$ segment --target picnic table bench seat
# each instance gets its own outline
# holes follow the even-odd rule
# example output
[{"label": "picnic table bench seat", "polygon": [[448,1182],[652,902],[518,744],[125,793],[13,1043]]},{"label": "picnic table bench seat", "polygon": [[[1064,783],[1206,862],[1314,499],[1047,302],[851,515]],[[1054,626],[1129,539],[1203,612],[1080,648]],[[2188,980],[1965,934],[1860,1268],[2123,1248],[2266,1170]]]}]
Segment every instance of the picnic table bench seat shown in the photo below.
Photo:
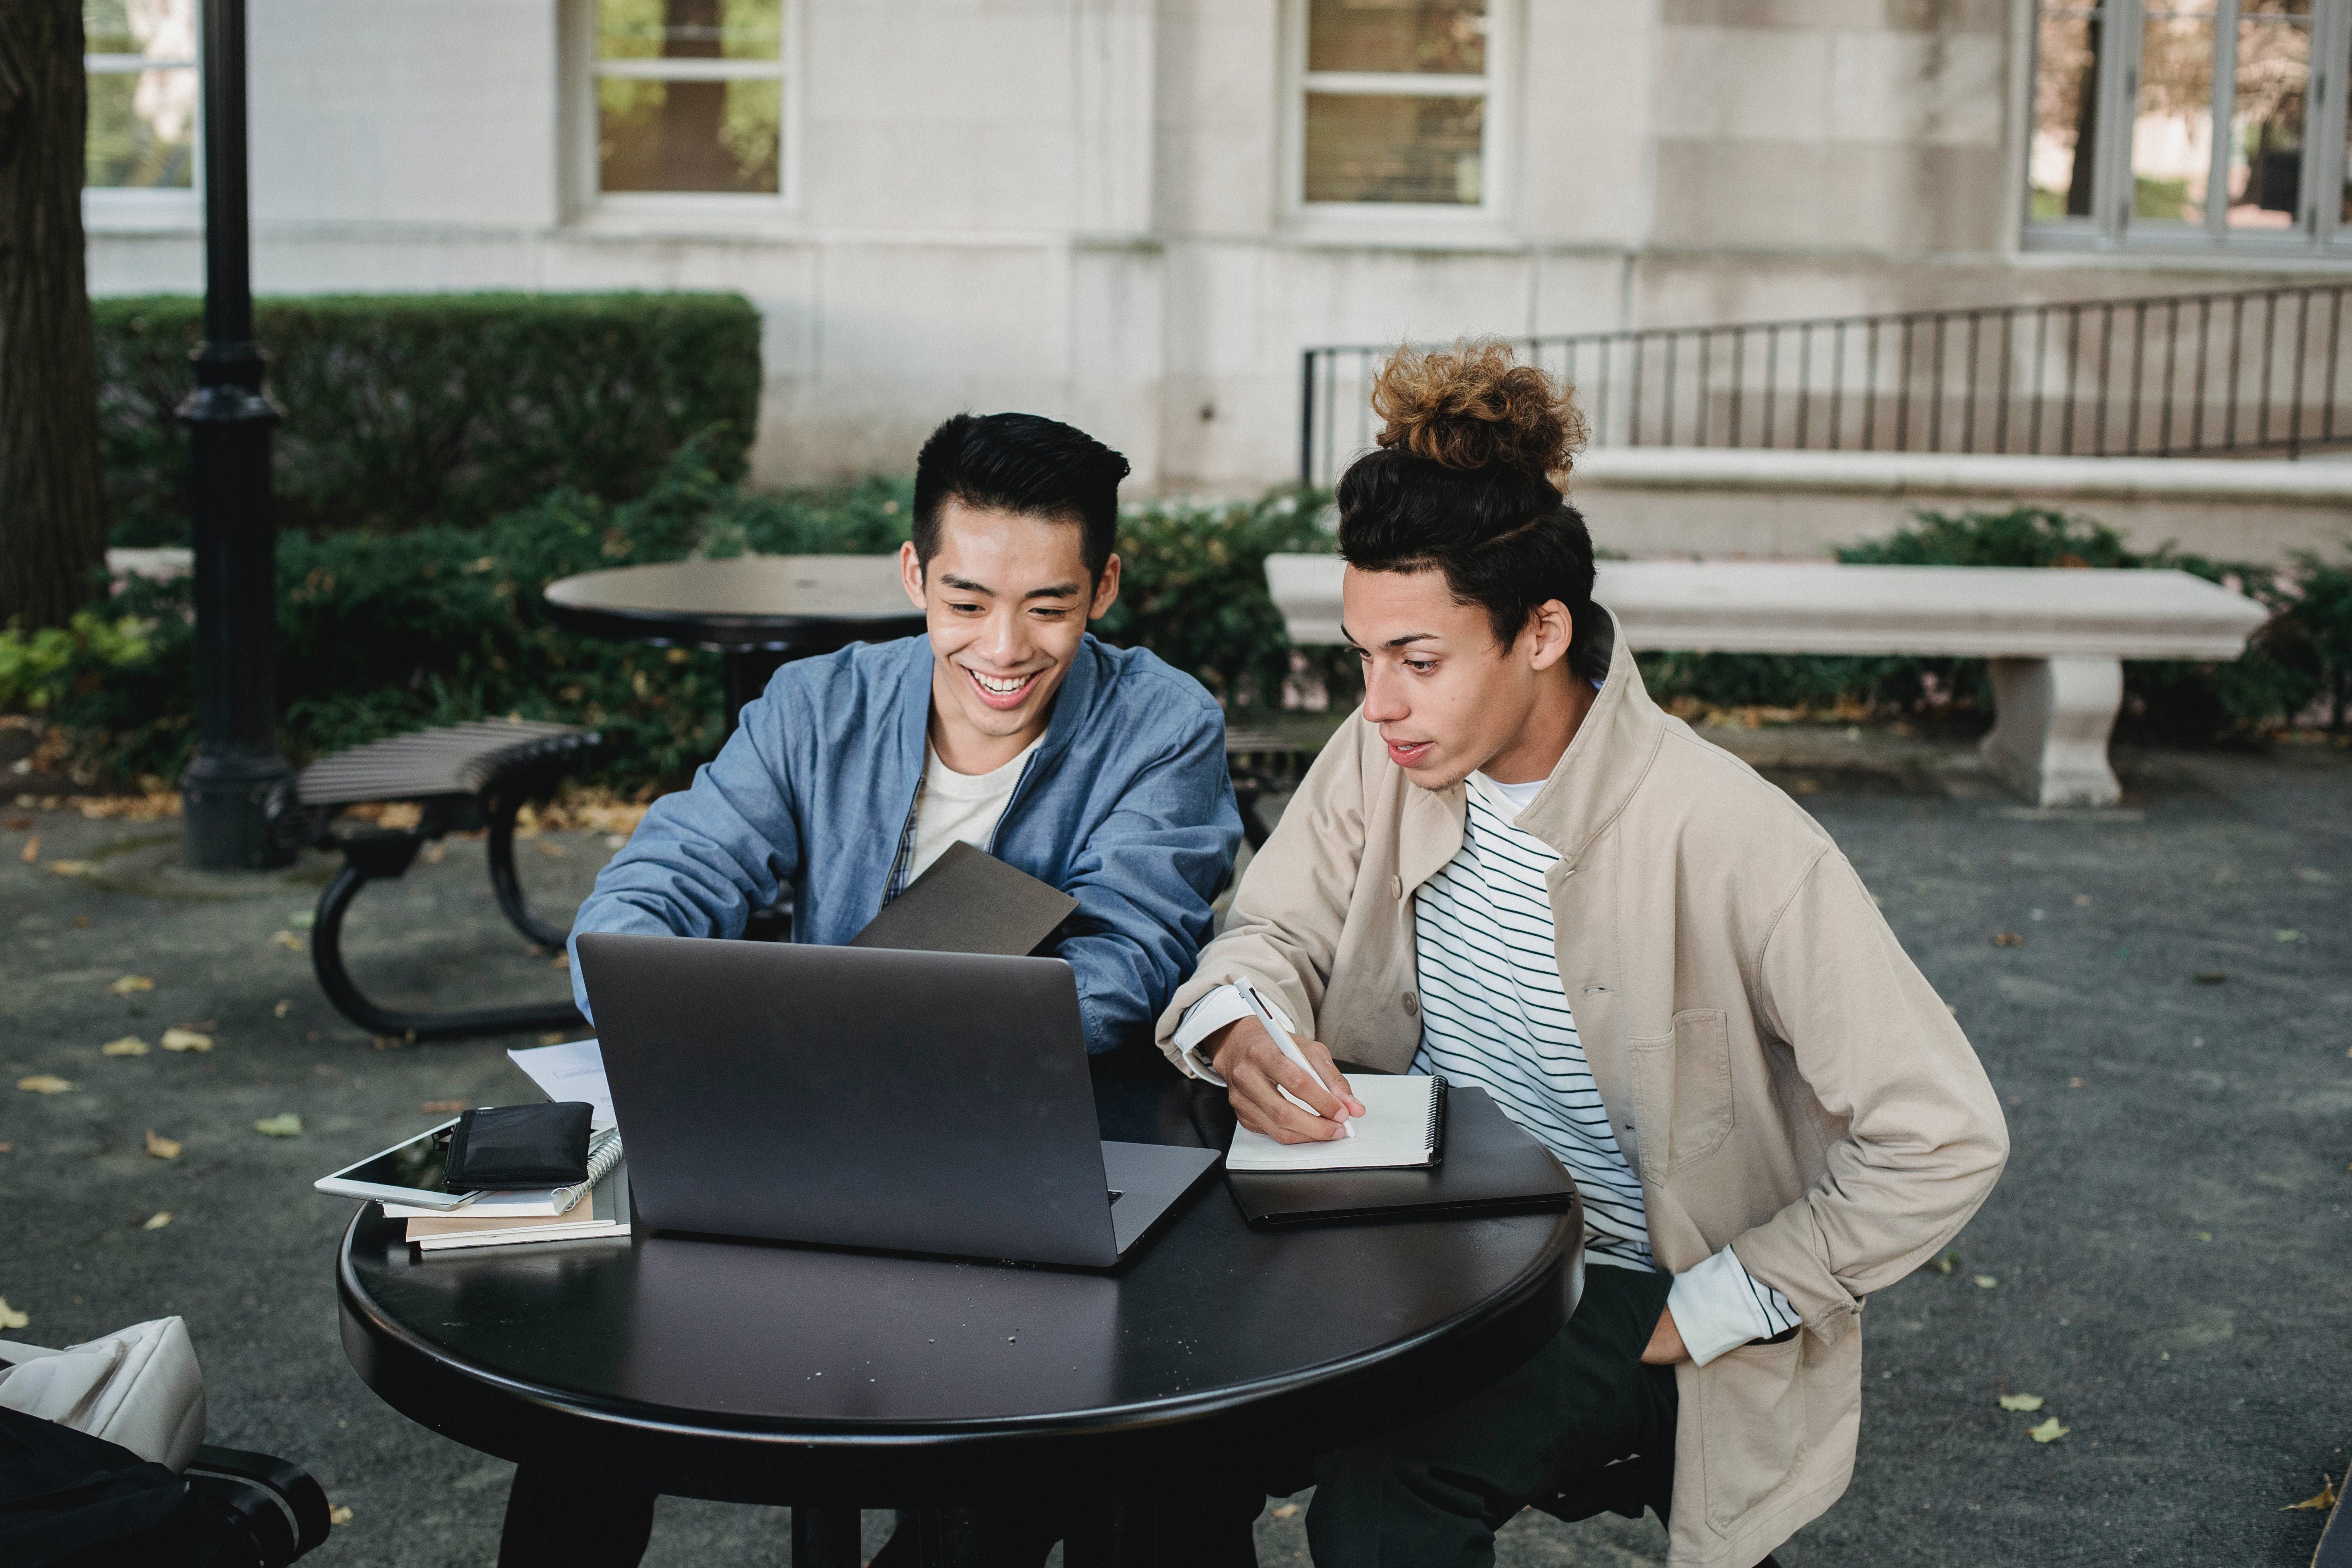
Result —
[{"label": "picnic table bench seat", "polygon": [[[1593,598],[1614,613],[1632,648],[1703,652],[1988,658],[1995,697],[1995,725],[1980,747],[1989,768],[2037,806],[2108,806],[2121,797],[2106,749],[2123,698],[2123,659],[2234,660],[2268,616],[2257,603],[2183,571],[1846,564],[1760,561],[1599,562]],[[1344,564],[1336,555],[1269,554],[1265,564],[1269,587],[1295,645],[1339,644]]]},{"label": "picnic table bench seat", "polygon": [[[572,1027],[583,1021],[570,1001],[434,1013],[390,1009],[369,999],[350,977],[340,951],[342,922],[354,899],[368,881],[402,877],[425,845],[453,833],[486,829],[488,872],[500,910],[527,942],[560,950],[569,932],[539,918],[530,907],[515,868],[513,847],[519,812],[524,805],[549,799],[563,778],[603,742],[593,729],[543,721],[477,721],[396,735],[321,757],[292,776],[270,802],[269,816],[281,844],[339,850],[344,862],[319,900],[310,942],[313,967],[322,989],[342,1016],[373,1033],[417,1039]],[[415,826],[394,827],[337,821],[345,805],[414,803],[421,811]]]}]

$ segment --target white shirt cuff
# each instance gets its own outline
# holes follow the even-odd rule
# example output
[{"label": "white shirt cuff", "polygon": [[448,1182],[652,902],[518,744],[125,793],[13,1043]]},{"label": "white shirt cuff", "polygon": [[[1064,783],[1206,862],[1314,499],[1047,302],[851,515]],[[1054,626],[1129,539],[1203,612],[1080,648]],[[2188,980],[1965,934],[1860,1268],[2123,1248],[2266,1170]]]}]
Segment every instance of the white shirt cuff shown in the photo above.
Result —
[{"label": "white shirt cuff", "polygon": [[1696,1365],[1704,1366],[1725,1352],[1752,1341],[1769,1338],[1798,1326],[1801,1317],[1780,1292],[1753,1279],[1728,1245],[1713,1256],[1675,1278],[1667,1303],[1685,1346]]},{"label": "white shirt cuff", "polygon": [[[1201,1046],[1209,1036],[1236,1021],[1253,1015],[1234,984],[1221,985],[1199,999],[1184,1013],[1171,1038],[1181,1055],[1188,1070],[1202,1079],[1225,1088],[1225,1081],[1214,1071]],[[1261,994],[1285,1029],[1296,1037],[1298,1031],[1295,1021],[1274,997],[1265,994],[1262,986]]]}]

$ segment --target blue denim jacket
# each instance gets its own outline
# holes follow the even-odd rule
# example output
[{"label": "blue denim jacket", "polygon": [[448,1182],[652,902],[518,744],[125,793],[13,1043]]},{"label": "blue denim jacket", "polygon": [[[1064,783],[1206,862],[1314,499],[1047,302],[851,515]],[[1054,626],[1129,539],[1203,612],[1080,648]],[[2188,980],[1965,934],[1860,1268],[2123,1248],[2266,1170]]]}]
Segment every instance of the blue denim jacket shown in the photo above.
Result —
[{"label": "blue denim jacket", "polygon": [[[934,659],[927,636],[788,663],[742,711],[739,730],[687,789],[657,799],[625,847],[604,868],[572,930],[737,938],[751,912],[793,889],[794,941],[844,944],[879,911],[924,762]],[[1211,903],[1234,861],[1242,829],[1224,760],[1223,713],[1202,687],[1146,650],[1112,647],[1087,636],[1060,689],[1044,742],[1030,758],[988,847],[997,858],[1076,897],[1080,906],[1055,952],[1073,965],[1090,1051],[1145,1035],[1211,935]],[[574,952],[573,988],[583,1016],[589,1005]]]}]

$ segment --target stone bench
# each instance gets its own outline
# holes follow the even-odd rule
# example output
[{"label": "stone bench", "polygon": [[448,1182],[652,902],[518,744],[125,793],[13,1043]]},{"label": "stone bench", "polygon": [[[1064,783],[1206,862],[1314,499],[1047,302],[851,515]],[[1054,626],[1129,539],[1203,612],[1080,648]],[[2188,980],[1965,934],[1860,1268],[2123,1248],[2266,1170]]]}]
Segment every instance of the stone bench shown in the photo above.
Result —
[{"label": "stone bench", "polygon": [[[2233,660],[2267,614],[2241,595],[2179,571],[1857,565],[1768,562],[1610,562],[1600,563],[1594,597],[1614,612],[1633,648],[1727,653],[1979,657],[1990,659],[1997,721],[1982,743],[1983,757],[2001,780],[2039,805],[2110,805],[2121,795],[2105,752],[2123,694],[2122,659]],[[1295,644],[1339,644],[1343,566],[1336,557],[1276,554],[1266,558],[1267,582]]]}]

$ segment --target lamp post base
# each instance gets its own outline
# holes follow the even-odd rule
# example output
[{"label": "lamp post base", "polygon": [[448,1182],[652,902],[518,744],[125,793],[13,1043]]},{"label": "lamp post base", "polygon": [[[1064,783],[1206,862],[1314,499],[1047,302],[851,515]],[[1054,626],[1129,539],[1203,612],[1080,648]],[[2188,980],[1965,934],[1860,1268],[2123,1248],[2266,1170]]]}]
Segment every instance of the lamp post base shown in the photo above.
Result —
[{"label": "lamp post base", "polygon": [[263,870],[291,865],[298,848],[274,844],[266,811],[272,790],[292,775],[290,767],[274,753],[200,752],[183,777],[185,862],[191,868],[205,870]]}]

